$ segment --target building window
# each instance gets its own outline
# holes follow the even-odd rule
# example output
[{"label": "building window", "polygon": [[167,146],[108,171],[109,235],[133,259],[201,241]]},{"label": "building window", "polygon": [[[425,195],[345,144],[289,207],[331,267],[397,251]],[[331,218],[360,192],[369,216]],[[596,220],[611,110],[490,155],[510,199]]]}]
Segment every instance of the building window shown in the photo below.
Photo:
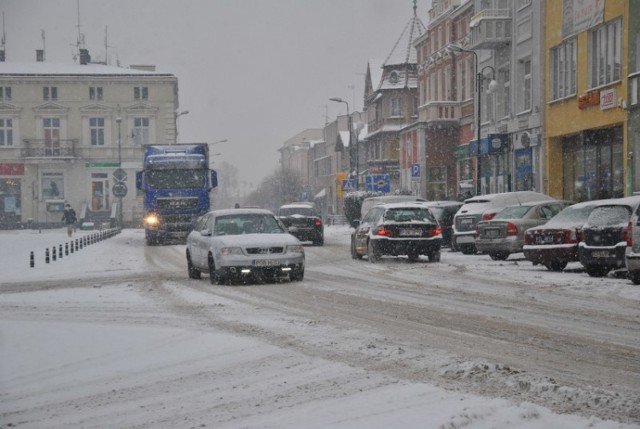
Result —
[{"label": "building window", "polygon": [[551,100],[556,100],[568,97],[576,94],[577,51],[575,38],[552,49],[550,55],[550,96]]},{"label": "building window", "polygon": [[4,119],[0,118],[0,146],[4,146],[4,147],[13,145],[13,134],[12,119]]},{"label": "building window", "polygon": [[44,101],[55,100],[58,98],[57,87],[43,87],[43,99]]},{"label": "building window", "polygon": [[394,97],[390,99],[391,107],[391,116],[397,117],[402,115],[401,102],[401,101],[400,97]]},{"label": "building window", "polygon": [[520,81],[522,85],[522,96],[518,97],[521,101],[522,105],[518,106],[520,112],[529,111],[531,108],[531,95],[532,87],[531,78],[532,80],[531,71],[531,60],[529,59],[519,60],[519,73]]},{"label": "building window", "polygon": [[134,144],[139,145],[144,145],[149,143],[149,118],[141,118],[139,117],[134,119],[133,138]]},{"label": "building window", "polygon": [[510,97],[511,99],[510,90],[510,69],[509,64],[507,64],[498,70],[498,81],[501,82],[502,96],[498,98],[500,98],[498,117],[502,118],[509,117],[511,112]]},{"label": "building window", "polygon": [[0,87],[0,101],[11,101],[12,97],[11,92],[11,87]]},{"label": "building window", "polygon": [[102,100],[103,98],[103,88],[101,87],[89,87],[89,99],[92,100]]},{"label": "building window", "polygon": [[148,87],[134,87],[134,100],[148,100]]},{"label": "building window", "polygon": [[41,183],[42,197],[46,199],[64,199],[64,178],[63,173],[59,172],[43,172],[41,176]]},{"label": "building window", "polygon": [[621,80],[621,40],[622,42],[621,20],[618,19],[589,32],[588,39],[589,88],[594,88]]},{"label": "building window", "polygon": [[44,151],[46,156],[60,156],[60,118],[43,118]]},{"label": "building window", "polygon": [[104,118],[89,118],[89,124],[91,143],[92,146],[104,146]]}]

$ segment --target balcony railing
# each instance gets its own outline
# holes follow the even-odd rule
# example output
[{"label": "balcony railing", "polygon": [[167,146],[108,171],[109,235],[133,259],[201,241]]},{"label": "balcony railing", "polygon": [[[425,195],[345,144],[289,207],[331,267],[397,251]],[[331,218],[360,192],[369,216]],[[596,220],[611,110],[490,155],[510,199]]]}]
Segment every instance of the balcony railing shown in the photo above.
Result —
[{"label": "balcony railing", "polygon": [[21,148],[21,158],[35,158],[56,160],[54,159],[64,160],[77,157],[75,147],[78,141],[74,139],[24,139],[24,148]]},{"label": "balcony railing", "polygon": [[471,20],[470,24],[472,42],[471,40],[472,49],[494,49],[504,45],[510,43],[512,38],[511,24],[511,9],[485,9],[476,14]]},{"label": "balcony railing", "polygon": [[423,122],[456,125],[458,124],[461,116],[461,112],[460,103],[456,101],[434,101],[419,107],[419,120]]}]

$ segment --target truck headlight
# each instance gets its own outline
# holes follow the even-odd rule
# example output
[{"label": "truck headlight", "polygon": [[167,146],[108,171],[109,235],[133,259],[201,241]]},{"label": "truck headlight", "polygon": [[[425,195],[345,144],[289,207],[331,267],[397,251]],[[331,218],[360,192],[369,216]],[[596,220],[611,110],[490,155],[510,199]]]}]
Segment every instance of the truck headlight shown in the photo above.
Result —
[{"label": "truck headlight", "polygon": [[148,214],[144,219],[145,226],[146,225],[152,227],[158,226],[159,222],[159,218],[154,214]]}]

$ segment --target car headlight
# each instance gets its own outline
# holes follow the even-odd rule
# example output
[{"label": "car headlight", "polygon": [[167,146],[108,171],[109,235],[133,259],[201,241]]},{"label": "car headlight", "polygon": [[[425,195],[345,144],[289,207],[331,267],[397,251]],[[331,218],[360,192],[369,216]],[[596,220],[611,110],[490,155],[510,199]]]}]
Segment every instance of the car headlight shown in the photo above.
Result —
[{"label": "car headlight", "polygon": [[291,245],[287,246],[287,253],[304,253],[304,247],[301,245]]},{"label": "car headlight", "polygon": [[239,247],[226,247],[220,249],[220,254],[224,256],[235,255],[242,255],[243,253],[241,248]]}]

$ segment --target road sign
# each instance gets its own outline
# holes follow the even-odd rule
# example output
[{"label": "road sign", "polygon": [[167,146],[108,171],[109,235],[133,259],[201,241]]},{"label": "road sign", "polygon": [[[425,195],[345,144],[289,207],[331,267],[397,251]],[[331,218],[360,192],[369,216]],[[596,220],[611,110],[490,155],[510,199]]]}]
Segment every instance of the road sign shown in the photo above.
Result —
[{"label": "road sign", "polygon": [[366,191],[389,193],[390,191],[390,176],[387,174],[383,174],[381,175],[370,175],[366,176]]},{"label": "road sign", "polygon": [[127,195],[128,189],[125,183],[123,182],[118,182],[112,186],[112,194],[116,197],[121,198],[119,197],[124,197]]},{"label": "road sign", "polygon": [[420,176],[420,164],[412,164],[411,169],[411,174],[413,178],[419,178]]},{"label": "road sign", "polygon": [[117,168],[112,174],[113,177],[115,182],[122,182],[126,181],[127,177],[127,175],[126,171],[121,168]]},{"label": "road sign", "polygon": [[351,192],[355,190],[355,180],[353,179],[344,179],[342,183],[342,190],[345,192]]}]

